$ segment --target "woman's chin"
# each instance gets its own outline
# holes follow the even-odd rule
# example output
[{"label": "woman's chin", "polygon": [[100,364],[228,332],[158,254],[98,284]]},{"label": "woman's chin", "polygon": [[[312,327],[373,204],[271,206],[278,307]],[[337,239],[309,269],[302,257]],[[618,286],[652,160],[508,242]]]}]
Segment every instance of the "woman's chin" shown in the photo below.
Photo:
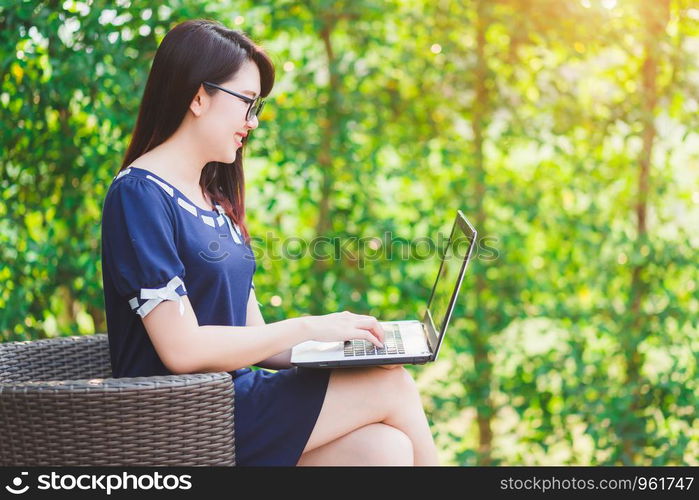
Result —
[{"label": "woman's chin", "polygon": [[236,160],[238,153],[238,151],[236,150],[227,159],[226,163],[232,163]]},{"label": "woman's chin", "polygon": [[239,152],[240,151],[236,150],[226,156],[221,155],[220,159],[216,160],[218,162],[224,164],[232,164],[236,159]]}]

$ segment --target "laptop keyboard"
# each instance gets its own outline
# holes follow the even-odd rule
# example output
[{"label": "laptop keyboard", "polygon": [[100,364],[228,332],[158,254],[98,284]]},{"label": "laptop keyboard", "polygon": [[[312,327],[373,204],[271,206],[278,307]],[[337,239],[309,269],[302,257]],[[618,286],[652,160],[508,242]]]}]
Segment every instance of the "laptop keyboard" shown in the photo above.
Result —
[{"label": "laptop keyboard", "polygon": [[396,325],[382,325],[385,332],[383,344],[385,348],[378,348],[372,343],[368,341],[355,339],[350,341],[345,341],[344,346],[344,357],[364,356],[394,354],[404,354],[405,352],[401,335],[399,329]]}]

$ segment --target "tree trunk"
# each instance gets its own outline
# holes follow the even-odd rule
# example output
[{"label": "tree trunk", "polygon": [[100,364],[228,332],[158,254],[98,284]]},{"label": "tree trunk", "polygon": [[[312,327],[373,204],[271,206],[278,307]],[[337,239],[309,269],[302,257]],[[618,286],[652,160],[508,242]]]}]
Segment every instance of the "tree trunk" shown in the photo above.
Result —
[{"label": "tree trunk", "polygon": [[[323,20],[320,36],[324,45],[328,64],[329,80],[328,97],[324,121],[320,127],[323,132],[318,160],[318,165],[321,170],[322,178],[319,206],[319,212],[315,232],[317,237],[324,237],[331,231],[331,201],[335,179],[334,165],[332,153],[332,140],[336,136],[337,122],[337,106],[336,97],[339,92],[339,78],[337,74],[331,36],[336,20],[331,16],[325,16]],[[331,266],[328,260],[314,259],[312,263],[312,275],[314,283],[311,293],[312,299],[309,313],[314,314],[324,314],[324,299],[326,294],[323,288],[323,279],[325,274]]]},{"label": "tree trunk", "polygon": [[[637,224],[637,236],[635,244],[635,253],[642,255],[641,250],[648,240],[647,213],[650,169],[656,132],[654,121],[658,96],[657,79],[660,54],[660,44],[669,19],[669,0],[658,0],[654,2],[641,2],[641,13],[646,22],[644,41],[644,59],[641,72],[642,81],[641,98],[642,149],[639,158],[638,187],[635,209]],[[635,464],[635,457],[643,445],[642,437],[645,433],[643,417],[636,415],[640,407],[641,370],[644,363],[644,357],[638,347],[648,334],[647,323],[642,311],[642,305],[648,292],[648,284],[645,275],[646,264],[641,262],[633,265],[631,275],[630,308],[630,329],[622,334],[627,340],[625,348],[627,353],[626,386],[632,389],[633,396],[630,415],[633,423],[623,439],[623,454],[622,461],[627,465]]]},{"label": "tree trunk", "polygon": [[[473,107],[472,128],[474,136],[474,153],[475,163],[473,172],[475,183],[475,214],[476,227],[482,232],[485,225],[486,216],[484,212],[483,201],[485,194],[485,174],[484,137],[486,125],[490,112],[489,97],[487,84],[488,70],[485,52],[486,42],[485,36],[488,24],[488,0],[480,0],[477,5],[476,36],[475,101]],[[484,304],[483,295],[486,285],[483,273],[477,273],[475,286],[477,331],[474,340],[474,359],[477,372],[481,375],[482,385],[478,388],[482,398],[477,407],[477,419],[479,435],[479,462],[486,465],[492,463],[492,417],[494,413],[490,393],[490,386],[492,375],[492,367],[489,355],[489,329],[483,313]]]}]

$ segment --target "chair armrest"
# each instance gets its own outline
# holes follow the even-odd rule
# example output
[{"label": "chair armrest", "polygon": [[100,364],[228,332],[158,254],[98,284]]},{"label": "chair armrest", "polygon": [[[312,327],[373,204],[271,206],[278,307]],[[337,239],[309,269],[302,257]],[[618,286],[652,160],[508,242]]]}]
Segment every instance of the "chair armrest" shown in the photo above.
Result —
[{"label": "chair armrest", "polygon": [[235,465],[233,412],[234,408],[234,387],[230,373],[220,372],[198,374],[142,377],[0,383],[0,419],[6,429],[0,443],[0,466],[192,466]]}]

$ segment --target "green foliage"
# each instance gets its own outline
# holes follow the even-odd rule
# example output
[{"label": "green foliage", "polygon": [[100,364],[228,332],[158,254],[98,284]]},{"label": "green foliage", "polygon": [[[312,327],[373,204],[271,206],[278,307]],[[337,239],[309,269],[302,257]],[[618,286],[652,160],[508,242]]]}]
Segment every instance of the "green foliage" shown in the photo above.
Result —
[{"label": "green foliage", "polygon": [[[696,263],[699,206],[699,150],[697,146],[699,8],[689,0],[496,0],[391,2],[343,1],[170,2],[168,7],[146,7],[143,2],[0,1],[0,107],[2,113],[0,181],[0,341],[106,331],[101,284],[99,237],[101,203],[126,149],[153,54],[166,31],[186,18],[207,17],[244,30],[267,49],[277,66],[277,84],[246,152],[247,210],[258,260],[256,288],[266,321],[347,309],[391,320],[420,315],[437,271],[437,255],[386,256],[389,238],[411,242],[448,234],[455,210],[461,208],[481,232],[478,253],[466,277],[439,362],[410,369],[423,390],[425,405],[444,461],[461,464],[696,464],[699,454],[697,364],[699,356],[699,274]],[[384,244],[349,245],[339,259],[313,259],[307,250],[290,257],[289,238],[376,238]]]}]

